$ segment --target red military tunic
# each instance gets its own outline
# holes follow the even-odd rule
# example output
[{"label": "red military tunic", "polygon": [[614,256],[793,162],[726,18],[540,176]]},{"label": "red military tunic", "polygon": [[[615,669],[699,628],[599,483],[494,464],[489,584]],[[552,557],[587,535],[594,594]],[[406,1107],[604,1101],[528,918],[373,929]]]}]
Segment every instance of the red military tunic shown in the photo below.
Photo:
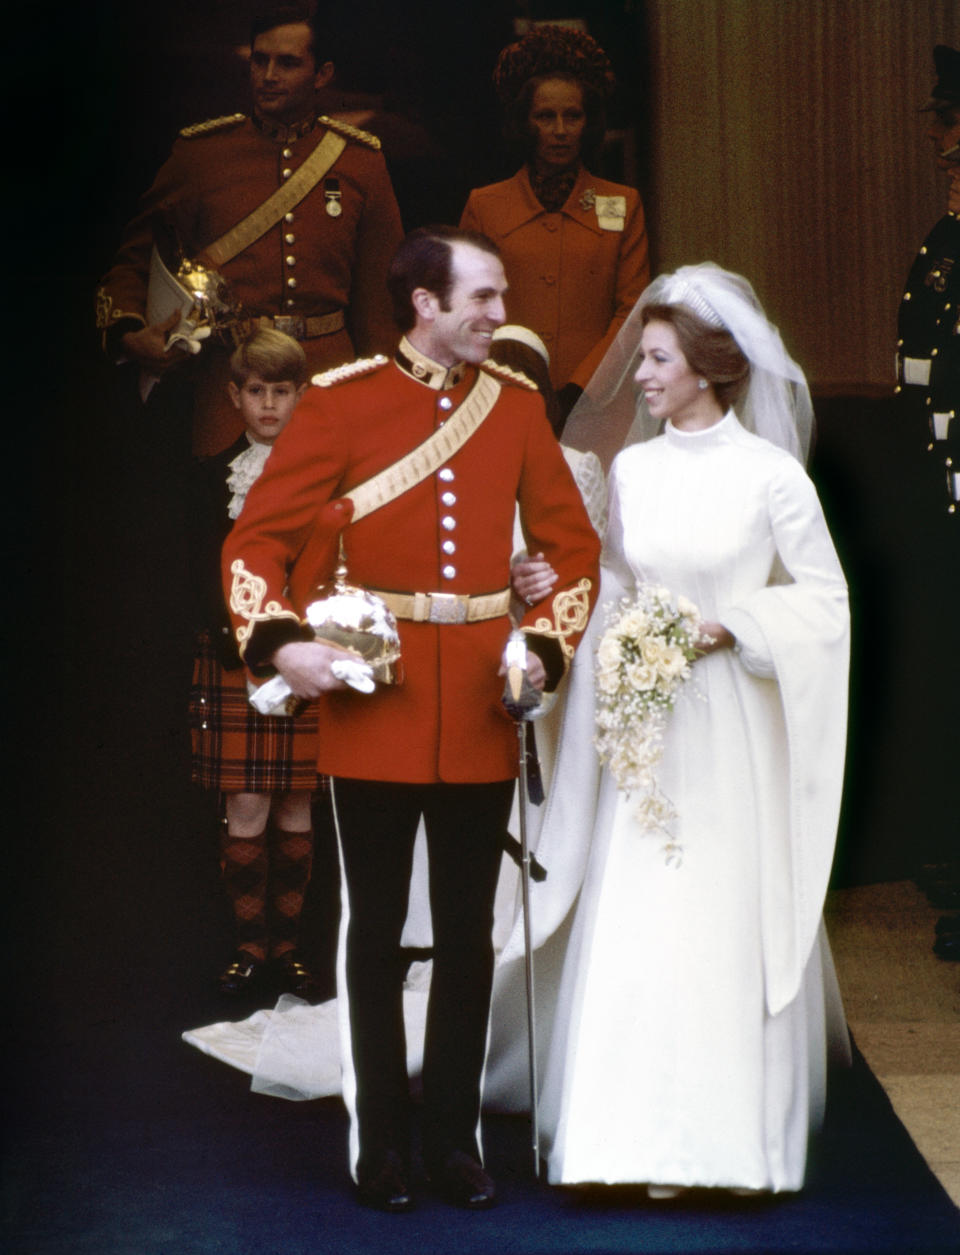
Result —
[{"label": "red military tunic", "polygon": [[[517,382],[507,381],[482,426],[439,470],[401,496],[345,529],[344,540],[350,580],[368,588],[398,592],[491,593],[509,585],[515,511],[518,504],[530,552],[542,551],[559,575],[555,593],[525,614],[523,629],[556,640],[567,662],[586,624],[596,594],[599,544],[538,395]],[[467,395],[478,368],[464,365],[447,374],[448,387],[430,387],[391,362],[336,386],[311,388],[283,433],[224,547],[225,590],[248,661],[269,655],[282,638],[302,639],[301,620],[315,588],[331,576],[336,526],[334,501],[426,440]],[[336,691],[321,698],[318,769],[331,775],[382,781],[484,783],[516,776],[516,730],[500,704],[504,679],[497,673],[511,625],[507,616],[463,625],[399,620],[405,679],[399,686],[379,686],[372,695]]]},{"label": "red military tunic", "polygon": [[[312,371],[349,361],[358,353],[389,352],[397,338],[386,288],[386,272],[403,235],[399,212],[377,139],[335,123],[349,142],[325,177],[277,224],[219,268],[247,319],[264,315],[311,319],[345,310],[344,329],[312,338],[293,331],[302,342]],[[194,258],[270,197],[300,167],[327,132],[314,120],[296,128],[261,124],[240,114],[185,129],[143,200],[139,214],[129,225],[113,264],[103,280],[97,297],[97,325],[105,332],[120,321],[133,320],[131,326],[145,323],[150,258],[156,220],[175,231],[186,257]],[[194,451],[205,455],[220,451],[240,435],[244,424],[226,396],[226,351],[207,342],[192,369],[198,369]]]},{"label": "red military tunic", "polygon": [[[546,210],[533,191],[526,166],[510,179],[472,191],[459,225],[485,234],[498,245],[510,285],[505,300],[510,321],[532,328],[544,341],[550,354],[551,381],[558,390],[570,381],[584,387],[649,280],[648,244],[642,204],[637,190],[596,177],[583,168],[565,204],[557,213]],[[601,215],[605,197],[617,213]]]}]

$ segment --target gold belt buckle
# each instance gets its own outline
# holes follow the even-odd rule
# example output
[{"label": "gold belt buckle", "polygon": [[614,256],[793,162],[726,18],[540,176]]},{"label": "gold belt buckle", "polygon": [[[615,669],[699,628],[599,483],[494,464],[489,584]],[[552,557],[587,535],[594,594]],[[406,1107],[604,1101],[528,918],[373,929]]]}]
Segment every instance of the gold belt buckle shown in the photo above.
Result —
[{"label": "gold belt buckle", "polygon": [[299,341],[306,339],[306,320],[304,316],[280,315],[273,318],[273,324],[275,329]]},{"label": "gold belt buckle", "polygon": [[430,597],[429,622],[441,624],[462,624],[467,622],[469,596],[450,593],[432,593]]}]

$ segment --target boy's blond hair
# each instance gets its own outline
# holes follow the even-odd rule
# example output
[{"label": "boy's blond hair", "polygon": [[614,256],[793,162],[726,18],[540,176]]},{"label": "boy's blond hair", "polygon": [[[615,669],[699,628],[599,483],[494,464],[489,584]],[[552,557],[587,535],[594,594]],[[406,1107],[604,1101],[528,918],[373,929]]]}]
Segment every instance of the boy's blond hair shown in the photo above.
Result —
[{"label": "boy's blond hair", "polygon": [[300,344],[290,336],[271,328],[255,331],[238,346],[231,356],[229,364],[231,376],[234,383],[241,387],[251,375],[256,375],[266,383],[275,383],[291,381],[298,387],[307,380],[308,370],[305,354]]}]

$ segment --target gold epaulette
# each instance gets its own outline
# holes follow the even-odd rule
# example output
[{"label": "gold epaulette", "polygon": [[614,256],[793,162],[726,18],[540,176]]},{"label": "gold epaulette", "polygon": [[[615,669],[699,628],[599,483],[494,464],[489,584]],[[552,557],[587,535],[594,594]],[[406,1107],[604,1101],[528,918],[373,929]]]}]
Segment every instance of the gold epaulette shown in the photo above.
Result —
[{"label": "gold epaulette", "polygon": [[507,366],[487,358],[481,365],[481,369],[492,375],[503,382],[511,383],[529,390],[538,391],[537,385],[526,375]]},{"label": "gold epaulette", "polygon": [[381,141],[377,136],[338,119],[332,118],[326,115],[320,115],[318,121],[327,128],[334,130],[347,138],[366,145],[378,152],[381,148]]},{"label": "gold epaulette", "polygon": [[192,139],[237,125],[246,120],[246,115],[242,113],[235,113],[193,124],[186,126],[179,131],[180,138]]},{"label": "gold epaulette", "polygon": [[333,368],[313,376],[310,381],[312,385],[320,387],[331,387],[371,373],[387,365],[389,360],[385,355],[378,354],[370,358],[362,358]]}]

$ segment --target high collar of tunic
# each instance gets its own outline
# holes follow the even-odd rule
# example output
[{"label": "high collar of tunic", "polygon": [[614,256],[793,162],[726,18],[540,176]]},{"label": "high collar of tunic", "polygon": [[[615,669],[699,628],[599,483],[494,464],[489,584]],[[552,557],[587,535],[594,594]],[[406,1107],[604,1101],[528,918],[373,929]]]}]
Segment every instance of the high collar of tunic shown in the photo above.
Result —
[{"label": "high collar of tunic", "polygon": [[413,346],[405,335],[401,340],[395,355],[396,364],[405,375],[437,391],[451,388],[462,382],[466,374],[466,364],[461,362],[449,367],[439,364]]},{"label": "high collar of tunic", "polygon": [[733,410],[728,410],[722,419],[708,427],[689,431],[676,428],[668,418],[665,424],[663,434],[671,445],[677,448],[697,452],[706,452],[727,441],[740,426]]},{"label": "high collar of tunic", "polygon": [[292,142],[308,134],[316,126],[318,119],[316,114],[312,113],[297,123],[285,124],[271,121],[260,117],[254,112],[252,116],[253,123],[266,138],[282,143]]}]

